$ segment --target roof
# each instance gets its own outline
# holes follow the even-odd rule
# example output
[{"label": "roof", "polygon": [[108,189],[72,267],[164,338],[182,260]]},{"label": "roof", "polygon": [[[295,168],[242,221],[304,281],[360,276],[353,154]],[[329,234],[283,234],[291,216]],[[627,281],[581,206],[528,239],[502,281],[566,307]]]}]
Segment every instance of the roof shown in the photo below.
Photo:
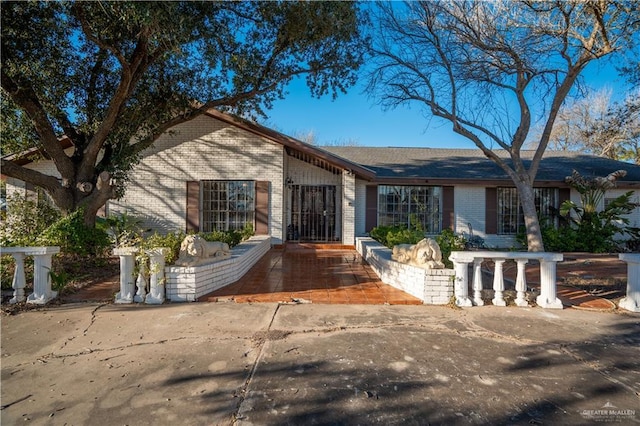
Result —
[{"label": "roof", "polygon": [[[374,171],[378,180],[407,179],[435,180],[502,181],[512,182],[504,171],[494,162],[486,157],[479,149],[445,149],[433,148],[365,147],[358,146],[354,147],[323,147],[323,149]],[[585,177],[605,176],[614,171],[622,169],[627,171],[627,176],[617,182],[624,186],[635,186],[640,184],[640,166],[628,163],[576,152],[547,151],[543,157],[535,181],[561,182],[575,170]],[[529,167],[534,151],[522,151],[525,166]],[[511,162],[506,151],[500,150],[495,153]]]}]

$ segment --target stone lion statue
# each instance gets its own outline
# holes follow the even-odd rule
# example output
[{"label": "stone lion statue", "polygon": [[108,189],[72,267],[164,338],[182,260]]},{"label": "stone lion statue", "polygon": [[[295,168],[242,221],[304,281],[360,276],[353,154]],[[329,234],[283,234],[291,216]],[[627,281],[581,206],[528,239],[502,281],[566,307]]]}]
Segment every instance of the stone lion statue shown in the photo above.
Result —
[{"label": "stone lion statue", "polygon": [[199,264],[205,263],[209,260],[221,259],[230,256],[230,250],[228,244],[221,242],[210,242],[197,235],[188,235],[181,244],[179,252],[179,256],[175,263],[177,266],[193,266]]},{"label": "stone lion statue", "polygon": [[439,246],[435,240],[426,237],[414,245],[406,244],[402,244],[394,246],[392,252],[392,259],[401,263],[405,263],[420,267],[427,269],[440,269],[446,267],[442,261],[442,255]]}]

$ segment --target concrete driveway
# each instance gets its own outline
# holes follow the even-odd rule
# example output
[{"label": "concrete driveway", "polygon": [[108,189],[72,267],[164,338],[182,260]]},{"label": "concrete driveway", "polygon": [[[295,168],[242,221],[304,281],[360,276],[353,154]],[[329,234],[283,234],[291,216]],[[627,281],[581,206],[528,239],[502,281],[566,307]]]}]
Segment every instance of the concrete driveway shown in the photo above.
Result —
[{"label": "concrete driveway", "polygon": [[70,304],[2,317],[1,424],[76,425],[90,424],[111,425],[199,425],[402,424],[581,425],[601,422],[640,423],[640,315],[566,309],[552,312],[538,308],[495,307],[491,306],[462,309],[428,306],[195,303],[154,306]]}]

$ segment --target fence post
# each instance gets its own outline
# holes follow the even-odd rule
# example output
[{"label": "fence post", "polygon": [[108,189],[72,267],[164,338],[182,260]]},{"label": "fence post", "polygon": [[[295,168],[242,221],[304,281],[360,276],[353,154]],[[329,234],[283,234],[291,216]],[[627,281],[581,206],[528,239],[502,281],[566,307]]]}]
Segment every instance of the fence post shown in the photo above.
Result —
[{"label": "fence post", "polygon": [[138,247],[123,247],[114,249],[113,253],[120,257],[120,291],[115,296],[115,303],[120,304],[126,304],[133,303],[133,299],[135,290],[135,263],[136,255],[138,251]]},{"label": "fence post", "polygon": [[453,262],[455,271],[454,292],[456,305],[462,307],[470,307],[474,305],[469,297],[468,267],[469,263],[473,262],[474,257],[465,252],[457,252],[453,251],[450,255],[449,259]]},{"label": "fence post", "polygon": [[154,248],[156,249],[147,250],[145,254],[149,255],[150,264],[149,268],[150,278],[150,290],[148,295],[146,296],[145,303],[150,304],[162,304],[165,299],[165,257],[169,252],[169,248]]},{"label": "fence post", "polygon": [[640,312],[640,254],[624,253],[619,255],[619,259],[627,263],[627,280],[626,297],[620,300],[619,307],[633,312]]},{"label": "fence post", "polygon": [[536,299],[536,303],[543,308],[559,309],[563,309],[562,303],[557,296],[556,273],[556,262],[562,260],[562,254],[554,254],[555,258],[540,258],[541,289],[541,293]]}]

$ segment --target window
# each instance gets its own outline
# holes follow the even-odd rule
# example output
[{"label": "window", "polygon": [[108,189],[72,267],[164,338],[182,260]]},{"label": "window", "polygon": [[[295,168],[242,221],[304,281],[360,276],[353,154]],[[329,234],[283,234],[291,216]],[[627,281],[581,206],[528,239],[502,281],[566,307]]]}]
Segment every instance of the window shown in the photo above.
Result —
[{"label": "window", "polygon": [[387,226],[404,225],[409,227],[420,223],[425,233],[437,233],[441,232],[442,219],[441,210],[442,188],[427,186],[397,186],[379,185],[378,190],[378,226]]},{"label": "window", "polygon": [[202,231],[207,232],[218,231],[241,230],[248,224],[255,226],[255,181],[201,181],[202,201]]},{"label": "window", "polygon": [[[513,235],[517,234],[519,230],[524,227],[524,218],[518,194],[516,188],[497,188],[498,216],[498,234]],[[534,188],[535,203],[538,214],[542,217],[546,217],[553,221],[553,211],[557,208],[558,202],[558,192],[556,188]]]}]

